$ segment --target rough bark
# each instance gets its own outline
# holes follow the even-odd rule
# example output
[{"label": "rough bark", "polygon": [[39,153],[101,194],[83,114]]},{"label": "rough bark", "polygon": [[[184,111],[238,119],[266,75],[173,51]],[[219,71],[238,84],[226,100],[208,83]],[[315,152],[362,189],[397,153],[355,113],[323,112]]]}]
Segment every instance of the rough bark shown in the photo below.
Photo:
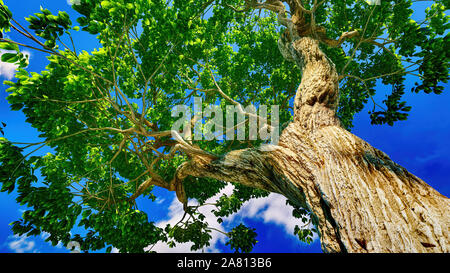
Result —
[{"label": "rough bark", "polygon": [[216,159],[197,156],[180,168],[178,174],[180,180],[187,175],[199,177],[209,177],[225,181],[241,183],[248,186],[282,194],[294,203],[309,208],[317,225],[323,250],[327,252],[449,252],[450,200],[394,162],[384,153],[374,148],[366,142],[342,128],[336,114],[339,94],[338,85],[338,76],[334,66],[321,51],[316,40],[307,36],[291,42],[288,46],[292,58],[302,69],[302,80],[295,98],[294,121],[282,132],[279,145],[267,145],[260,148],[234,151]]},{"label": "rough bark", "polygon": [[[287,128],[279,145],[292,152],[292,156],[286,156],[286,152],[282,150],[271,155],[276,171],[303,190],[309,207],[318,219],[318,224],[323,250],[333,252],[449,252],[448,243],[450,222],[448,215],[450,204],[449,199],[441,195],[424,182],[391,160],[382,152],[374,148],[364,141],[338,126],[326,126],[312,133],[299,130],[294,125]],[[303,180],[305,169],[310,175],[308,180]],[[304,165],[304,169],[297,168]]]}]

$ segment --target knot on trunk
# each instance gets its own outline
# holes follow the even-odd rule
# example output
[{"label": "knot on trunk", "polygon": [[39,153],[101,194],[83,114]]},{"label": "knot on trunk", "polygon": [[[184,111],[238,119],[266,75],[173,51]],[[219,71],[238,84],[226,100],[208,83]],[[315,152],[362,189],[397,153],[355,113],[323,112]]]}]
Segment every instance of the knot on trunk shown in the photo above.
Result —
[{"label": "knot on trunk", "polygon": [[302,71],[302,76],[301,83],[297,91],[294,103],[294,121],[301,124],[305,128],[319,128],[325,126],[339,125],[340,123],[336,115],[339,99],[338,76],[334,65],[321,50],[319,46],[319,42],[315,39],[310,37],[304,37],[293,41],[289,44],[290,54],[292,58]]}]

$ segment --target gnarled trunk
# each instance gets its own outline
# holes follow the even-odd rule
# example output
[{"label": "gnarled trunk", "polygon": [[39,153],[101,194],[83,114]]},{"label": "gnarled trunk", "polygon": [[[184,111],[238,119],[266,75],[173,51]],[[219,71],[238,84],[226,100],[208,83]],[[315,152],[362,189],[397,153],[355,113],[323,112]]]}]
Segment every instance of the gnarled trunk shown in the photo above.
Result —
[{"label": "gnarled trunk", "polygon": [[450,207],[450,200],[397,164],[390,160],[388,156],[347,131],[337,126],[328,126],[312,132],[301,130],[291,125],[284,133],[279,145],[283,148],[270,153],[271,165],[275,166],[275,172],[303,191],[308,206],[317,218],[322,245],[324,251],[367,252],[449,252],[448,243],[450,222],[448,214]]},{"label": "gnarled trunk", "polygon": [[282,194],[295,203],[309,208],[317,225],[323,250],[327,252],[449,252],[450,200],[394,162],[385,154],[341,127],[336,114],[338,103],[338,76],[334,66],[321,51],[316,40],[307,36],[293,41],[288,47],[293,58],[302,68],[302,81],[295,98],[294,121],[282,132],[279,145],[267,145],[260,148],[234,151],[216,159],[195,156],[179,169],[179,178],[189,175],[214,178],[225,181],[236,182],[252,187],[259,188]]}]

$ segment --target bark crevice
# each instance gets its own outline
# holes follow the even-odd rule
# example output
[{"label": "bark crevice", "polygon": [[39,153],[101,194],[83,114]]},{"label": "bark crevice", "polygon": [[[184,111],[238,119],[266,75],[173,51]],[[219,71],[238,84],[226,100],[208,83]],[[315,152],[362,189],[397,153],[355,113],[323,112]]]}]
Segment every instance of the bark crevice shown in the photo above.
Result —
[{"label": "bark crevice", "polygon": [[[339,231],[339,227],[332,215],[331,212],[329,204],[322,198],[320,198],[320,202],[322,210],[323,210],[325,219],[330,223],[333,229],[335,239],[339,247],[338,253],[339,252],[344,253],[348,252],[346,247],[344,243],[342,242],[341,237]],[[325,246],[324,249],[328,250],[331,248],[329,248]]]}]

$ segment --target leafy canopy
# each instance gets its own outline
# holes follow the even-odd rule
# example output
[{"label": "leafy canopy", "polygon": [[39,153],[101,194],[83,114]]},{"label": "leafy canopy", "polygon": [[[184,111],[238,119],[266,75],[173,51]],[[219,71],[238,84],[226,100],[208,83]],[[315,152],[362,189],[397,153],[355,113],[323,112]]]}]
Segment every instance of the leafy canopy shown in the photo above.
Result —
[{"label": "leafy canopy", "polygon": [[[29,123],[41,133],[42,143],[20,144],[0,138],[0,179],[2,191],[18,191],[17,202],[28,207],[21,219],[12,223],[13,233],[32,235],[48,232],[51,243],[78,241],[84,251],[115,247],[124,252],[140,252],[161,240],[174,247],[178,242],[193,242],[192,250],[208,247],[212,231],[199,208],[224,188],[226,183],[205,178],[188,177],[183,183],[186,196],[197,205],[186,207],[186,215],[177,224],[163,228],[155,226],[145,212],[139,211],[134,200],[138,195],[153,201],[157,198],[152,191],[155,185],[172,190],[170,183],[179,165],[189,159],[185,154],[173,151],[176,141],[166,134],[176,119],[171,117],[171,110],[175,105],[192,103],[193,96],[202,97],[203,105],[218,104],[224,109],[229,103],[280,105],[280,124],[286,124],[292,119],[292,101],[301,78],[301,71],[294,63],[284,60],[277,47],[277,41],[285,29],[277,23],[277,13],[244,7],[252,1],[230,0],[117,0],[113,1],[81,0],[79,4],[71,6],[80,14],[74,23],[66,12],[55,13],[44,8],[27,18],[28,28],[22,26],[1,0],[0,26],[1,32],[16,31],[23,36],[25,42],[0,38],[1,61],[18,64],[15,82],[5,81],[10,87],[8,99],[12,110],[23,111]],[[404,82],[407,75],[417,77],[417,83],[412,91],[440,94],[448,79],[449,55],[448,16],[444,15],[449,5],[449,0],[434,1],[426,10],[422,21],[412,20],[413,0],[381,1],[381,5],[371,5],[361,0],[303,1],[304,8],[314,11],[314,23],[326,30],[326,38],[337,40],[344,32],[358,31],[358,35],[333,48],[323,43],[322,48],[340,73],[340,103],[338,114],[344,126],[351,130],[353,115],[362,110],[365,104],[372,103],[371,119],[373,124],[389,124],[406,119],[411,108],[401,99],[405,92]],[[213,205],[218,221],[236,212],[247,200],[267,196],[268,192],[252,189],[236,184],[231,196],[223,195]],[[235,251],[250,252],[256,242],[255,230],[241,224],[224,233],[229,237],[228,245]],[[226,141],[193,141],[193,145],[214,154],[223,154],[228,151],[258,145],[261,141]],[[293,217],[299,218],[299,224],[294,232],[302,241],[311,242],[315,224],[306,209],[289,204],[295,207]],[[48,55],[48,65],[42,73],[27,72],[28,58],[20,51],[25,48],[32,48]],[[96,36],[101,46],[91,52],[77,50],[71,34],[77,31],[84,31]],[[46,145],[55,151],[42,156],[29,156],[33,152]],[[376,92],[386,93],[386,99],[380,103],[372,99]],[[71,234],[75,225],[86,229],[85,234]],[[305,21],[311,23],[313,19],[309,14]],[[380,81],[384,88],[374,88]],[[38,182],[37,171],[44,179]],[[229,97],[224,99],[218,88]]]}]

